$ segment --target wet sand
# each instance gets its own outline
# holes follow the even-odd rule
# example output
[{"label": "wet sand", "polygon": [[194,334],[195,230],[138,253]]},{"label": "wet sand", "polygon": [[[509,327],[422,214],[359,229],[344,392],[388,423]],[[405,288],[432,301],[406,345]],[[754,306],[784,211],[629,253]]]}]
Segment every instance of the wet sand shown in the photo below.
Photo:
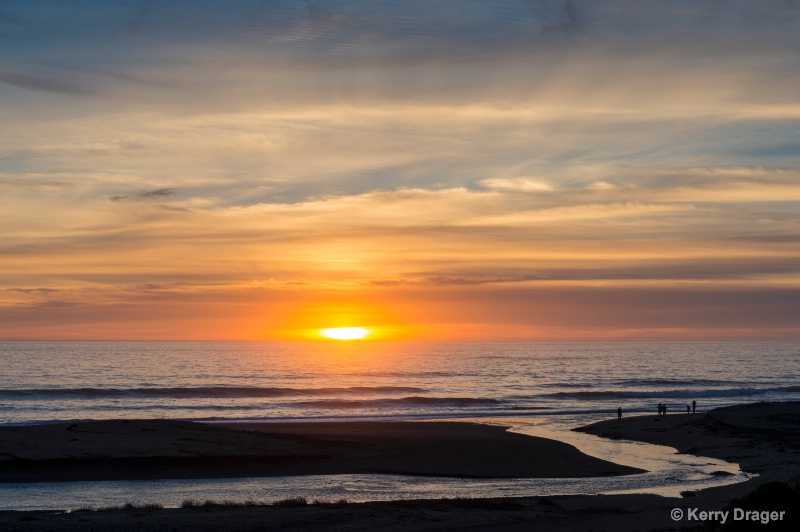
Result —
[{"label": "wet sand", "polygon": [[[748,482],[704,490],[679,499],[648,495],[570,496],[438,501],[401,501],[356,504],[278,507],[166,509],[138,509],[64,513],[32,512],[0,512],[0,530],[16,531],[108,530],[112,529],[201,531],[224,530],[293,530],[304,531],[363,530],[410,531],[424,530],[519,531],[539,530],[562,531],[619,531],[676,530],[700,523],[674,522],[669,515],[673,508],[721,509],[726,503],[771,480],[800,481],[800,403],[761,403],[715,410],[710,413],[636,416],[599,422],[579,429],[598,436],[651,442],[675,447],[678,451],[739,462],[744,470],[759,474]],[[331,464],[351,464],[360,457],[369,469],[380,462],[413,472],[434,469],[467,476],[508,471],[509,463],[532,476],[551,470],[610,472],[606,462],[592,466],[578,450],[568,451],[551,440],[508,438],[500,428],[458,423],[338,424],[292,424],[251,426],[233,438],[226,427],[165,421],[146,422],[108,422],[106,429],[128,427],[126,442],[106,431],[96,431],[115,444],[106,453],[136,450],[146,460],[170,447],[177,447],[170,456],[198,453],[218,457],[230,456],[232,451],[248,454],[257,442],[269,441],[270,457],[294,457],[296,466],[315,454],[333,457]],[[68,450],[61,439],[46,441],[56,428],[25,427],[42,431],[28,442],[30,460],[48,460],[68,452],[81,459],[95,447],[77,445],[81,437],[90,437],[79,425]],[[14,460],[7,449],[20,447],[20,440],[5,428],[0,432],[3,466]],[[529,456],[533,461],[565,460],[557,465],[528,465],[515,454],[527,446],[538,450]],[[184,449],[172,444],[176,433],[189,440],[178,439]],[[463,463],[487,459],[490,465]],[[454,454],[451,460],[446,460],[445,449]],[[101,425],[87,425],[83,428],[100,429]]]}]

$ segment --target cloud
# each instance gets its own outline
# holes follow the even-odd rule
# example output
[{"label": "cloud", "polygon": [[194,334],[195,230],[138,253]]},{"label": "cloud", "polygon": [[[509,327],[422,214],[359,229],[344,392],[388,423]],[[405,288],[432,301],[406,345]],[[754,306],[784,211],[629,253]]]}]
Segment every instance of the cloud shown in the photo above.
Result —
[{"label": "cloud", "polygon": [[[666,340],[679,338],[715,340],[748,339],[794,339],[799,332],[795,318],[800,310],[800,294],[797,289],[733,286],[711,288],[692,286],[675,287],[491,286],[444,286],[404,287],[400,292],[384,286],[360,292],[358,300],[330,291],[309,292],[251,286],[240,292],[227,288],[202,292],[178,292],[158,291],[135,293],[125,300],[88,299],[84,301],[0,307],[0,335],[7,337],[81,338],[89,327],[98,337],[109,338],[262,338],[288,325],[286,315],[298,314],[324,320],[333,309],[346,307],[364,311],[379,325],[393,325],[408,330],[417,330],[424,339],[479,340],[489,338],[537,340],[615,339]],[[300,326],[309,327],[309,318]]]},{"label": "cloud", "polygon": [[85,95],[93,93],[87,87],[81,87],[64,80],[26,74],[10,72],[0,72],[0,82],[10,85],[22,88],[48,92],[75,95]]},{"label": "cloud", "polygon": [[47,295],[58,292],[61,290],[49,288],[10,288],[5,290],[8,292],[17,292],[27,294],[38,294]]},{"label": "cloud", "polygon": [[513,178],[492,178],[480,180],[480,184],[488,188],[493,189],[508,190],[522,192],[540,192],[553,190],[553,186],[549,183],[541,179],[525,177],[517,177]]},{"label": "cloud", "polygon": [[168,188],[161,188],[159,189],[140,192],[135,194],[127,195],[112,196],[110,201],[138,201],[156,199],[160,199],[172,196],[176,193],[174,189]]}]

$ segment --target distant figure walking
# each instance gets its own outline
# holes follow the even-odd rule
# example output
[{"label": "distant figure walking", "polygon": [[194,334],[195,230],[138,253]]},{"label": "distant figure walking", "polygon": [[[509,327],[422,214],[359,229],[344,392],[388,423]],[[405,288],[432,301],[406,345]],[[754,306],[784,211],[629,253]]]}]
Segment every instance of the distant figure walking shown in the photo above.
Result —
[{"label": "distant figure walking", "polygon": [[696,402],[694,399],[691,404],[692,406],[692,414],[696,413]]},{"label": "distant figure walking", "polygon": [[617,411],[618,420],[621,420],[622,416],[622,410],[620,406]]},{"label": "distant figure walking", "polygon": [[659,416],[663,415],[664,411],[664,406],[660,401],[658,404],[658,414]]},{"label": "distant figure walking", "polygon": [[667,404],[663,404],[662,409],[664,417],[667,413]]},{"label": "distant figure walking", "polygon": [[686,407],[687,414],[690,414],[691,412],[691,408],[689,404],[687,404]]}]

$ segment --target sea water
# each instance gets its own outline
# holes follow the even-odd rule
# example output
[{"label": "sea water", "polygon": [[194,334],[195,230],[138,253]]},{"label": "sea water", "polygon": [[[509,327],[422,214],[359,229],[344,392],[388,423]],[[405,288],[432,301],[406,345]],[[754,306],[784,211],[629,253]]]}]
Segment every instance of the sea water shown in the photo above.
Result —
[{"label": "sea water", "polygon": [[[670,413],[686,415],[686,404],[696,400],[700,413],[714,407],[746,402],[800,399],[800,342],[719,343],[405,343],[359,342],[279,343],[255,342],[0,342],[3,379],[0,389],[0,424],[24,424],[112,418],[169,418],[205,421],[242,421],[460,419],[504,424],[519,432],[557,438],[597,457],[648,469],[648,474],[604,479],[469,480],[398,477],[383,475],[124,482],[0,484],[0,509],[97,507],[132,502],[157,502],[170,506],[188,498],[270,500],[298,496],[321,499],[373,500],[445,496],[499,496],[583,493],[650,492],[666,495],[744,479],[736,466],[709,459],[674,455],[674,449],[629,442],[616,442],[570,432],[570,428],[615,416],[618,406],[627,414],[654,412],[657,402],[667,404]],[[720,470],[734,475],[714,475]]]},{"label": "sea water", "polygon": [[800,399],[800,342],[746,343],[409,343],[359,342],[277,343],[245,342],[0,342],[0,359],[3,368],[0,386],[0,424],[115,418],[174,418],[198,420],[418,419],[456,417],[553,417],[552,423],[571,424],[593,421],[612,415],[620,405],[626,413],[653,412],[658,401],[667,404],[671,412],[685,412],[685,405],[695,399],[702,410],[741,402]]}]

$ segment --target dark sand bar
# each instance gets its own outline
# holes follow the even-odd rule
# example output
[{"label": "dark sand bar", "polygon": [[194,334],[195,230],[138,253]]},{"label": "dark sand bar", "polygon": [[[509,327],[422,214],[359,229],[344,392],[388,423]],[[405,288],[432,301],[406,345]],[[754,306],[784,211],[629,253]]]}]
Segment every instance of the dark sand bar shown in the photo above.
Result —
[{"label": "dark sand bar", "polygon": [[507,432],[506,428],[472,423],[448,422],[380,422],[209,424],[164,420],[112,420],[49,425],[0,427],[0,482],[157,479],[162,478],[206,478],[371,473],[490,478],[537,477],[583,477],[632,474],[640,470],[593,458],[562,442]]}]

